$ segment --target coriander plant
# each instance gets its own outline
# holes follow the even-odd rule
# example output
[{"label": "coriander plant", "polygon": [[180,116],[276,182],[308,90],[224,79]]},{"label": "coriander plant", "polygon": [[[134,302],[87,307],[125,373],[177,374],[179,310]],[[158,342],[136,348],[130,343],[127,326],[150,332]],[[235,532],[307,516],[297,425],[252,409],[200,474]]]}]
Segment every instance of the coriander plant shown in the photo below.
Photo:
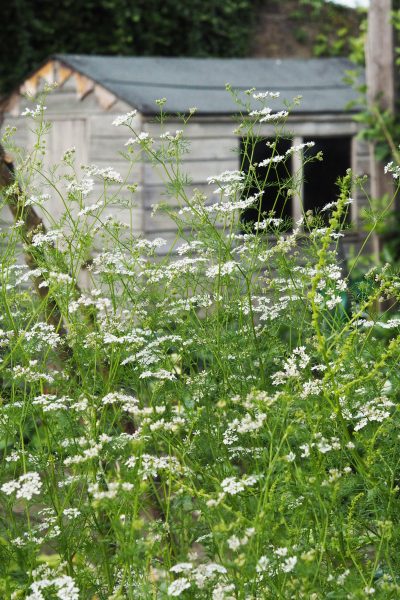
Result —
[{"label": "coriander plant", "polygon": [[[163,100],[159,101],[161,135],[154,139],[132,127],[134,111],[115,120],[115,126],[126,127],[127,139],[124,155],[130,165],[144,159],[162,174],[170,201],[158,206],[176,223],[176,240],[170,248],[162,238],[150,240],[132,235],[131,229],[104,214],[108,205],[116,203],[115,184],[135,202],[136,187],[112,169],[76,164],[73,148],[65,154],[62,164],[43,170],[43,150],[48,129],[43,103],[25,113],[36,131],[37,143],[30,154],[13,148],[11,129],[2,140],[15,157],[15,175],[2,164],[2,206],[12,210],[15,225],[1,233],[0,390],[1,463],[0,482],[0,596],[5,599],[160,600],[176,597],[189,600],[391,599],[400,598],[399,375],[400,319],[395,312],[400,292],[400,276],[389,266],[371,268],[356,289],[337,254],[356,180],[350,170],[339,181],[337,200],[318,214],[306,213],[296,224],[280,217],[277,199],[265,210],[261,201],[278,166],[299,152],[307,162],[308,143],[278,155],[276,142],[285,134],[289,109],[275,112],[268,105],[278,95],[253,91],[240,107],[239,129],[249,163],[263,123],[274,123],[277,136],[264,163],[266,178],[259,179],[254,168],[209,175],[209,195],[192,188],[180,160],[190,149],[184,130],[196,109],[182,117],[182,130],[170,133]],[[301,180],[289,175],[279,186],[280,196],[295,195]],[[55,196],[63,202],[64,212],[56,220],[51,207]],[[245,222],[241,215],[251,206],[258,218]],[[102,192],[94,198],[94,182],[102,183]],[[45,230],[40,214],[52,225]]]}]

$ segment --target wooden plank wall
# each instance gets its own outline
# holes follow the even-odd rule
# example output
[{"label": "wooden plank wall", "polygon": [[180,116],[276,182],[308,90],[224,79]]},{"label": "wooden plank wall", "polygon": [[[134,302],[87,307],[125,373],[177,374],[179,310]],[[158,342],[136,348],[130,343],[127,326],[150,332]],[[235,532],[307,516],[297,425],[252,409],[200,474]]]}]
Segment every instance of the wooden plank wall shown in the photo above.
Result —
[{"label": "wooden plank wall", "polygon": [[[197,117],[184,130],[184,137],[189,141],[189,152],[183,159],[183,170],[192,180],[186,192],[190,195],[195,187],[211,197],[213,188],[207,184],[207,177],[220,173],[225,170],[239,169],[240,137],[235,133],[236,125],[233,118],[205,119]],[[317,115],[312,117],[302,116],[292,117],[285,128],[285,134],[296,139],[296,143],[301,143],[304,138],[342,136],[353,136],[352,161],[353,167],[358,174],[365,167],[364,146],[355,138],[360,126],[347,115]],[[144,164],[143,185],[144,227],[145,235],[151,238],[161,235],[171,244],[176,241],[176,226],[165,213],[159,212],[152,216],[153,205],[166,201],[173,207],[178,207],[178,200],[166,195],[165,178],[162,173],[157,174],[152,165]],[[160,134],[160,127],[152,118],[144,122],[143,129],[156,139]],[[177,120],[170,120],[164,127],[172,133],[182,128],[182,123]],[[258,133],[263,136],[275,138],[275,130],[273,126],[265,125]],[[354,206],[354,226],[358,224],[358,208]],[[354,234],[349,237],[354,239]]]},{"label": "wooden plank wall", "polygon": [[[130,225],[135,233],[141,233],[143,228],[142,189],[141,180],[142,170],[140,165],[129,166],[119,153],[126,150],[124,144],[129,136],[129,131],[124,127],[115,127],[112,123],[116,116],[131,111],[132,107],[117,99],[108,110],[103,108],[93,88],[79,100],[76,83],[72,75],[64,84],[50,93],[45,100],[46,109],[45,118],[53,124],[46,138],[47,151],[43,163],[45,175],[50,178],[53,167],[60,162],[64,152],[72,147],[76,147],[76,162],[78,177],[82,174],[80,164],[95,164],[100,168],[111,167],[120,173],[130,183],[138,185],[133,205],[132,194],[126,192],[120,193],[118,184],[108,184],[108,197],[115,196],[115,200],[105,210],[104,216],[110,215]],[[8,126],[17,126],[17,133],[14,138],[16,144],[27,151],[31,151],[35,142],[35,134],[30,130],[33,121],[19,115],[25,107],[35,107],[21,97],[17,115],[6,113],[2,129]],[[50,185],[46,191],[52,195],[48,210],[52,218],[42,213],[46,226],[52,227],[51,221],[59,218],[65,209],[59,195],[52,190]],[[90,205],[95,203],[103,193],[103,185],[100,179],[96,179],[94,190],[86,199],[85,204]],[[5,227],[12,221],[7,211],[1,211],[0,219]],[[66,195],[66,181],[59,181],[57,185],[62,195]],[[45,178],[37,176],[35,183],[46,189]],[[140,129],[141,117],[137,115],[134,125]],[[56,174],[61,175],[64,171],[59,169]],[[118,201],[123,198],[125,207]]]},{"label": "wooden plank wall", "polygon": [[[127,204],[132,203],[132,196],[127,192],[120,193],[118,185],[110,185],[109,192],[115,195],[115,200],[106,210],[106,214],[110,214],[130,226],[134,234],[142,234],[151,239],[162,235],[167,241],[169,246],[174,243],[176,236],[176,226],[165,213],[159,212],[152,216],[153,205],[168,201],[172,207],[178,207],[178,201],[166,195],[165,176],[147,161],[129,166],[119,153],[126,150],[124,144],[130,135],[126,127],[113,127],[112,122],[116,115],[124,114],[133,108],[121,101],[117,101],[108,108],[103,107],[93,87],[79,99],[77,95],[77,83],[72,75],[64,84],[49,95],[46,100],[46,118],[54,124],[48,138],[48,156],[45,160],[45,168],[51,170],[51,165],[59,162],[66,149],[75,146],[77,150],[77,163],[95,164],[101,167],[112,167],[131,183],[138,184],[134,206],[120,206],[121,199]],[[207,185],[207,177],[239,168],[240,137],[234,132],[237,125],[232,117],[208,118],[195,117],[185,128],[178,119],[170,119],[164,128],[173,133],[178,129],[184,129],[184,136],[189,145],[189,153],[183,157],[182,170],[192,180],[186,192],[191,195],[195,187],[212,198],[213,187]],[[292,116],[285,130],[299,140],[303,137],[345,135],[355,135],[360,127],[347,115]],[[2,127],[17,125],[16,143],[29,149],[33,144],[33,137],[26,118],[8,114]],[[355,173],[368,172],[365,147],[360,141],[354,139],[352,150],[352,162]],[[162,131],[156,119],[138,115],[134,121],[135,130],[147,132],[156,140]],[[51,202],[51,213],[54,218],[59,217],[64,209],[61,200],[54,195]],[[88,197],[87,204],[94,204],[102,192],[102,184],[98,182],[92,195]],[[354,225],[358,224],[359,206],[363,201],[361,195],[357,194],[353,214]],[[260,134],[267,137],[274,137],[274,127],[264,126]],[[9,213],[0,215],[4,225],[11,223]],[[28,103],[21,99],[19,114]]]},{"label": "wooden plank wall", "polygon": [[[188,143],[188,153],[182,157],[181,172],[187,175],[191,182],[186,188],[186,192],[190,198],[195,188],[211,198],[214,187],[207,184],[207,178],[213,175],[217,175],[226,170],[239,169],[239,138],[234,134],[235,124],[233,120],[217,118],[212,119],[197,119],[185,126],[178,120],[169,120],[162,130],[159,124],[150,118],[143,125],[143,130],[147,132],[156,140],[162,132],[168,130],[174,135],[176,130],[184,129],[184,138]],[[179,210],[180,199],[168,196],[166,189],[167,178],[161,170],[154,169],[153,165],[145,162],[143,169],[143,188],[144,230],[145,236],[151,239],[160,236],[167,240],[167,246],[160,250],[165,252],[172,244],[176,244],[176,227],[173,221],[163,212],[158,212],[152,217],[153,206],[162,203],[168,202],[175,210]]]}]

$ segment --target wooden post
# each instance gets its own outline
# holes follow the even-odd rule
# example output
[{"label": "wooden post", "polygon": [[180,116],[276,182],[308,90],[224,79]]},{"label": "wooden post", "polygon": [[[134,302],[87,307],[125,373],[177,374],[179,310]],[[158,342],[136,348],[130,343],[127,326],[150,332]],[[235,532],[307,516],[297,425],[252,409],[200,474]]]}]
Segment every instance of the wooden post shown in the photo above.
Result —
[{"label": "wooden post", "polygon": [[[394,111],[394,58],[393,27],[391,22],[392,0],[370,0],[370,6],[368,16],[368,31],[366,47],[366,73],[368,105],[372,113],[377,108],[381,111]],[[390,198],[393,193],[393,185],[392,178],[384,173],[384,165],[375,159],[375,144],[370,143],[370,162],[371,196],[374,200],[388,194]],[[373,234],[373,251],[377,262],[379,258],[380,247],[378,234]]]}]

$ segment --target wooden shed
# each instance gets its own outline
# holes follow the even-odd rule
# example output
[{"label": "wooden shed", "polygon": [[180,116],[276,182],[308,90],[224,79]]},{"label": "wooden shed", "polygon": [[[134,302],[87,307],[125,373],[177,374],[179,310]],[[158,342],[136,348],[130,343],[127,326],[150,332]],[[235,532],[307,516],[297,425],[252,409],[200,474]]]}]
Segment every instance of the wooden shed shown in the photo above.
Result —
[{"label": "wooden shed", "polygon": [[[116,116],[137,109],[134,125],[137,131],[147,132],[153,137],[161,133],[156,117],[160,109],[154,100],[166,97],[166,109],[170,115],[187,112],[190,107],[198,108],[185,130],[185,137],[190,141],[190,152],[185,159],[184,167],[191,180],[191,187],[207,190],[207,177],[239,167],[242,141],[232,117],[239,111],[226,89],[227,82],[241,94],[253,86],[259,91],[279,91],[281,95],[277,107],[299,95],[303,98],[293,109],[287,123],[292,139],[289,144],[312,140],[316,143],[315,151],[323,150],[325,162],[306,166],[300,197],[293,197],[285,211],[295,219],[305,210],[321,206],[332,200],[336,190],[334,182],[349,166],[358,174],[368,172],[367,147],[356,137],[360,127],[353,118],[358,109],[353,105],[358,95],[344,80],[347,71],[355,68],[353,64],[342,58],[314,59],[208,59],[55,55],[33,73],[7,100],[4,111],[3,128],[8,125],[17,127],[16,142],[27,149],[34,143],[27,121],[21,114],[28,104],[23,93],[36,94],[45,82],[59,84],[46,99],[46,118],[52,122],[48,143],[48,160],[52,163],[59,161],[64,151],[72,146],[76,147],[78,162],[113,167],[124,176],[128,165],[117,152],[123,150],[129,132],[124,128],[111,125]],[[150,238],[160,236],[174,240],[174,224],[161,213],[151,217],[153,205],[165,199],[165,187],[151,164],[141,163],[130,174],[131,182],[138,184],[137,203],[131,222],[136,232]],[[357,229],[360,200],[356,198],[351,210],[351,219]],[[170,116],[168,124],[170,130],[181,129],[181,123],[176,116]],[[273,127],[265,123],[262,134],[268,137],[273,135]],[[265,158],[265,144],[256,152],[255,160]],[[299,157],[294,153],[292,160],[293,172],[299,169]],[[120,207],[120,220],[128,219]],[[54,213],[60,210],[54,199]]]}]

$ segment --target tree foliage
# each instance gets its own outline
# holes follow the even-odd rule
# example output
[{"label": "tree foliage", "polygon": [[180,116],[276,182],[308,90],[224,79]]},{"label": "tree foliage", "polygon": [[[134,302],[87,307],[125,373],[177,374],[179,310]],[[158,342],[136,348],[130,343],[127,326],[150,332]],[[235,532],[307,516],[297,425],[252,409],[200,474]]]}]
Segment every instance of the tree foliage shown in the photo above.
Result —
[{"label": "tree foliage", "polygon": [[189,3],[185,0],[109,0],[58,0],[15,0],[2,6],[2,32],[0,44],[2,59],[0,66],[0,93],[8,93],[31,70],[53,53],[77,53],[111,55],[145,55],[202,57],[213,56],[245,56],[248,49],[248,43],[254,20],[255,0],[193,0]]}]

